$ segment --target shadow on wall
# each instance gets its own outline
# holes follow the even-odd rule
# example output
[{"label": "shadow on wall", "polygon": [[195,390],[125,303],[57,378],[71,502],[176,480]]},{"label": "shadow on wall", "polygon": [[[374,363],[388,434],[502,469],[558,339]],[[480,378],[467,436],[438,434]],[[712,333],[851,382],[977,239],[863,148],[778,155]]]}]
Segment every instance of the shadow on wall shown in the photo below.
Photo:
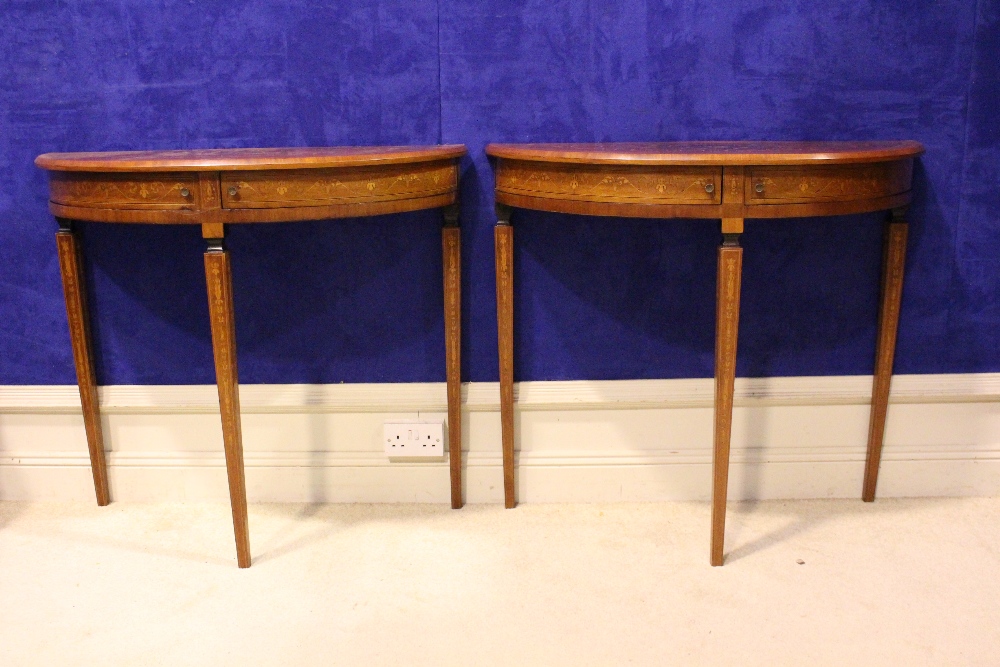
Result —
[{"label": "shadow on wall", "polygon": [[[472,327],[477,326],[491,326],[473,321],[474,310],[472,306],[473,282],[483,282],[484,269],[487,276],[493,265],[493,256],[478,251],[485,247],[493,247],[475,241],[475,235],[484,233],[488,230],[492,235],[492,226],[476,225],[476,218],[482,207],[482,188],[484,187],[472,156],[472,147],[468,147],[469,154],[461,158],[459,165],[459,187],[461,242],[461,325],[462,331],[461,342],[462,382],[470,381],[473,355],[473,342]],[[496,329],[496,320],[492,319],[492,329]],[[489,184],[492,190],[492,178]],[[495,362],[490,367],[497,367]],[[491,198],[489,205],[493,203]]]},{"label": "shadow on wall", "polygon": [[[716,251],[721,239],[718,220],[645,220],[568,216],[528,211],[515,212],[516,375],[536,379],[566,379],[582,375],[592,379],[648,378],[667,377],[711,377],[714,365]],[[873,364],[883,213],[869,215],[787,220],[750,220],[741,241],[745,247],[738,374],[756,376],[791,374],[771,361],[777,357],[795,362],[810,361],[832,374],[857,372],[858,358]],[[621,355],[620,344],[624,340],[635,354]]]},{"label": "shadow on wall", "polygon": [[[240,380],[247,383],[317,383],[397,380],[416,381],[444,375],[441,277],[440,212],[427,211],[385,217],[271,225],[232,226],[227,241],[233,267]],[[196,227],[94,225],[83,225],[91,290],[90,299],[99,381],[104,384],[181,383],[213,383],[214,375],[202,255],[205,247]]]}]

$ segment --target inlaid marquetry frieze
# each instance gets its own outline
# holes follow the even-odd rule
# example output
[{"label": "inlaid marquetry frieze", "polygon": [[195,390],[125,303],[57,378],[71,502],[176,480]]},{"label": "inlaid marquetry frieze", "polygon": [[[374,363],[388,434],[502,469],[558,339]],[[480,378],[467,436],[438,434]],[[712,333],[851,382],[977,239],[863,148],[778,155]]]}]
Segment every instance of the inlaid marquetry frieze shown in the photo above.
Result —
[{"label": "inlaid marquetry frieze", "polygon": [[457,166],[452,162],[432,162],[423,164],[381,166],[377,168],[347,168],[227,172],[222,173],[222,190],[223,206],[227,208],[259,208],[312,205],[318,206],[341,203],[388,201],[438,195],[457,189]]},{"label": "inlaid marquetry frieze", "polygon": [[496,186],[498,191],[529,196],[544,196],[591,201],[629,201],[640,200],[645,203],[708,204],[719,203],[721,188],[721,169],[713,167],[639,166],[618,167],[603,165],[583,165],[502,160],[497,165]]},{"label": "inlaid marquetry frieze", "polygon": [[59,204],[80,207],[172,209],[197,208],[199,196],[198,176],[194,173],[167,173],[133,174],[62,172],[50,172],[50,200]]},{"label": "inlaid marquetry frieze", "polygon": [[894,162],[859,165],[819,165],[807,167],[791,166],[753,167],[746,182],[746,198],[749,203],[831,200],[862,199],[885,197],[909,191],[912,175],[912,160],[903,160]]}]

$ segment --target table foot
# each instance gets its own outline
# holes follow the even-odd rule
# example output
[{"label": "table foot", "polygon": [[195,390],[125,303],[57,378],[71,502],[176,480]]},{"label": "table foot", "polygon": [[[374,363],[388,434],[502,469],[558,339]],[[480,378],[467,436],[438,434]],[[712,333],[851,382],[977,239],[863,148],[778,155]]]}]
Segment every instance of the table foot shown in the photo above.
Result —
[{"label": "table foot", "polygon": [[714,421],[713,478],[712,501],[712,525],[710,559],[712,566],[722,566],[724,558],[725,517],[727,497],[734,386],[737,346],[743,249],[739,245],[739,235],[735,233],[725,233],[723,242],[718,251]]},{"label": "table foot", "polygon": [[459,213],[458,203],[443,209],[444,225],[442,231],[445,336],[448,416],[448,430],[451,495],[452,509],[459,509],[464,505],[462,475],[462,426],[461,403],[461,251]]},{"label": "table foot", "polygon": [[86,294],[86,285],[80,242],[70,220],[58,219],[60,229],[56,234],[56,239],[69,327],[91,465],[98,506],[109,505],[110,498],[95,370],[93,365],[91,339]]},{"label": "table foot", "polygon": [[513,508],[516,504],[514,449],[513,345],[513,230],[510,221],[512,211],[510,207],[498,204],[496,208],[498,220],[495,229],[496,280],[497,300],[498,338],[502,440],[505,508]]},{"label": "table foot", "polygon": [[241,568],[249,567],[251,562],[241,430],[231,271],[228,251],[223,247],[223,238],[209,238],[207,251],[204,256],[214,354],[224,442],[224,447],[236,542],[238,563]]},{"label": "table foot", "polygon": [[884,436],[902,292],[908,229],[908,224],[903,218],[906,209],[893,210],[891,220],[887,223],[884,244],[877,346],[867,451],[862,498],[866,502],[874,501]]}]

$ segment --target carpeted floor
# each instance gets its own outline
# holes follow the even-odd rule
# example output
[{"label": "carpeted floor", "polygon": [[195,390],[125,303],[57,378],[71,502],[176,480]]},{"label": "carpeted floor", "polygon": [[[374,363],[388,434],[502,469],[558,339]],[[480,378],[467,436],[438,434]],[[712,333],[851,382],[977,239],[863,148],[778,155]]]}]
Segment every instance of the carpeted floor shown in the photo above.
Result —
[{"label": "carpeted floor", "polygon": [[708,566],[709,505],[677,503],[584,505],[469,506],[459,511],[429,505],[252,505],[249,511],[254,567],[237,569],[229,510],[226,505],[173,505],[0,503],[0,665],[667,665],[1000,665],[1000,499],[923,499],[919,500],[759,502],[730,505],[725,567]]}]

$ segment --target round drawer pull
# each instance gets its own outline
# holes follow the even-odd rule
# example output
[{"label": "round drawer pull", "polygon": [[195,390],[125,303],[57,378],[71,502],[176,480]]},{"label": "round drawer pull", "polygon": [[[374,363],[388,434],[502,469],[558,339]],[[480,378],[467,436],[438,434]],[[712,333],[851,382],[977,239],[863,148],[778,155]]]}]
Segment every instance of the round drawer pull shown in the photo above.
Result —
[{"label": "round drawer pull", "polygon": [[714,183],[710,182],[705,185],[705,192],[710,194],[714,192],[715,186],[714,188]]},{"label": "round drawer pull", "polygon": [[238,188],[234,186],[230,186],[228,189],[228,195],[231,197],[235,197],[238,193]]},{"label": "round drawer pull", "polygon": [[764,184],[760,182],[758,182],[755,186],[754,188],[755,192],[759,194],[764,192]]},{"label": "round drawer pull", "polygon": [[186,198],[190,197],[190,190],[187,188],[181,188],[180,193],[181,197]]}]

